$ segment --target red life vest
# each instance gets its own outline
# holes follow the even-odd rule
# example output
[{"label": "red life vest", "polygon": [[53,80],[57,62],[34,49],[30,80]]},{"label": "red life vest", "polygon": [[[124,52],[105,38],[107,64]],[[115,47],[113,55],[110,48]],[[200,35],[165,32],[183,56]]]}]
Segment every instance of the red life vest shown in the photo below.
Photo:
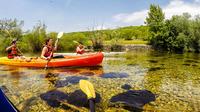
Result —
[{"label": "red life vest", "polygon": [[17,52],[17,48],[16,47],[12,47],[11,50],[8,51],[8,53],[7,57],[10,59],[14,58],[14,56],[18,56]]},{"label": "red life vest", "polygon": [[[53,50],[52,47],[46,46],[44,47],[47,47],[47,51],[44,55],[45,57],[49,57],[51,54]],[[52,56],[50,57],[53,57],[53,53]]]},{"label": "red life vest", "polygon": [[76,52],[78,54],[84,54],[85,52],[85,50],[81,50],[80,47],[77,47]]}]

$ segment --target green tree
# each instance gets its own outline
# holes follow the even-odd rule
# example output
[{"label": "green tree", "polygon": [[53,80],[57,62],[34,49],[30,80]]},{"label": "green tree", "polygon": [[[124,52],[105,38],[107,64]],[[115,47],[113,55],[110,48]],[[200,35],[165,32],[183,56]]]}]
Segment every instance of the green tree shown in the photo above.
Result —
[{"label": "green tree", "polygon": [[103,50],[103,39],[104,41],[106,37],[106,33],[105,35],[103,30],[94,30],[94,27],[91,32],[90,30],[89,34],[88,32],[87,35],[88,39],[89,38],[92,43],[92,45],[93,49],[97,51],[102,50]]},{"label": "green tree", "polygon": [[146,22],[145,22],[149,27],[149,31],[153,33],[156,33],[162,31],[162,28],[164,24],[164,20],[165,18],[164,13],[163,13],[161,8],[157,5],[155,5],[151,4],[150,7],[150,11],[148,13],[148,17],[146,18]]},{"label": "green tree", "polygon": [[27,48],[29,52],[37,52],[41,51],[44,44],[45,39],[47,38],[46,31],[46,25],[41,23],[40,21],[38,24],[34,26],[31,32],[29,32],[23,36],[23,40],[24,44],[27,44],[22,46],[24,46],[25,47],[26,45],[26,48],[22,50],[27,51]]},{"label": "green tree", "polygon": [[196,52],[198,52],[199,54],[200,50],[200,15],[198,15],[194,18],[196,19],[192,22],[192,29],[191,33],[192,31],[192,36],[191,43],[190,44],[195,51]]},{"label": "green tree", "polygon": [[5,48],[10,45],[11,42],[14,38],[20,40],[22,36],[22,32],[21,27],[22,27],[24,22],[23,21],[19,21],[16,19],[4,19],[0,20],[0,43],[1,47],[0,48],[0,52],[5,52]]},{"label": "green tree", "polygon": [[165,23],[164,19],[165,19],[164,13],[163,13],[161,8],[157,5],[150,4],[150,9],[148,13],[148,17],[146,18],[146,22],[145,22],[149,28],[150,36],[150,44],[154,45],[152,46],[156,48],[158,47],[162,49],[166,49],[165,42],[165,36],[167,36],[166,31]]},{"label": "green tree", "polygon": [[135,30],[129,29],[124,29],[120,31],[121,35],[120,34],[121,38],[124,38],[126,40],[132,40],[134,38],[132,37],[136,37],[132,34],[135,34]]},{"label": "green tree", "polygon": [[77,33],[69,33],[65,35],[62,37],[62,41],[59,42],[59,47],[58,45],[59,50],[64,51],[75,51],[77,44],[76,42],[79,42],[83,43],[86,47],[88,44],[89,38],[86,37],[84,33],[80,32],[75,32]]},{"label": "green tree", "polygon": [[182,13],[184,14],[179,16],[177,15],[172,16],[172,18],[168,20],[164,20],[164,14],[159,6],[154,5],[150,5],[150,10],[146,19],[146,23],[149,27],[150,35],[150,42],[153,46],[154,47],[160,50],[166,50],[172,52],[183,52],[185,48],[189,49],[189,44],[191,40],[191,21],[190,19],[191,15],[187,13]]},{"label": "green tree", "polygon": [[183,52],[185,48],[189,48],[189,43],[191,35],[190,26],[190,20],[189,20],[191,16],[187,13],[182,14],[184,15],[176,16],[172,16],[172,18],[171,19],[166,21],[166,23],[168,35],[166,38],[166,41],[168,45],[167,45],[169,50],[172,51],[179,52]]}]

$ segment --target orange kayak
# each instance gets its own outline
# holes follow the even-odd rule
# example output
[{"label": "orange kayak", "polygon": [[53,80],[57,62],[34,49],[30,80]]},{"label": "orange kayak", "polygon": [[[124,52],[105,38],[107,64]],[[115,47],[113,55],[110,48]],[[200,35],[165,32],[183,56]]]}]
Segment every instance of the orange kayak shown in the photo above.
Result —
[{"label": "orange kayak", "polygon": [[[81,66],[79,67],[86,66],[96,66],[101,64],[104,56],[103,57],[103,53],[99,52],[98,53],[94,53],[81,55],[71,56],[64,56],[64,58],[60,58],[52,59],[48,62],[48,67],[70,67]],[[0,64],[16,66],[31,67],[45,67],[47,63],[47,60],[41,59],[39,58],[35,59],[33,58],[30,62],[24,61],[26,60],[16,59],[9,59],[6,57],[1,57],[0,60]]]}]

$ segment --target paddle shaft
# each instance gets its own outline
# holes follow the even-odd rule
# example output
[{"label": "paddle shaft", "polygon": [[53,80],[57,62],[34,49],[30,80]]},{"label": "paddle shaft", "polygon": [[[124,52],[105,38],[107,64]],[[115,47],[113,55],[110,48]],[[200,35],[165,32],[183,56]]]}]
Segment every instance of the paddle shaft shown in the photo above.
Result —
[{"label": "paddle shaft", "polygon": [[94,99],[89,99],[90,112],[95,112],[95,106]]},{"label": "paddle shaft", "polygon": [[19,50],[20,55],[24,56],[23,55],[23,54],[19,48],[17,47],[18,52]]},{"label": "paddle shaft", "polygon": [[[48,68],[48,64],[51,60],[53,58],[54,48],[58,46],[57,45],[54,47],[53,48],[50,58],[47,62],[45,66],[45,70],[46,69]],[[58,42],[58,37],[57,39],[55,44],[59,43]]]}]

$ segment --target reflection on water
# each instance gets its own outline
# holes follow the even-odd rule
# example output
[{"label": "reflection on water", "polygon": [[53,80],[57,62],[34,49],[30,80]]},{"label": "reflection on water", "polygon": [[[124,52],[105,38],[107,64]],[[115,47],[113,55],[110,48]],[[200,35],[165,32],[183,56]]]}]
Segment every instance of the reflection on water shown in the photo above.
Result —
[{"label": "reflection on water", "polygon": [[[88,80],[94,84],[95,90],[98,96],[98,103],[96,105],[96,110],[100,112],[103,111],[125,111],[130,110],[137,106],[138,102],[149,100],[146,103],[140,103],[143,105],[137,107],[144,111],[185,111],[196,112],[200,111],[200,70],[200,55],[191,53],[181,54],[168,54],[149,51],[144,51],[131,52],[124,54],[110,56],[105,58],[101,66],[95,67],[71,68],[52,68],[47,70],[35,68],[31,68],[19,67],[0,65],[0,84],[5,89],[3,89],[6,94],[19,110],[27,112],[28,111],[81,111],[88,111],[88,103],[84,94],[80,90],[78,82],[82,79]],[[129,100],[136,101],[134,96],[137,92],[146,90],[159,96],[154,100],[150,100],[143,96],[136,102],[130,102],[125,100],[123,95],[127,96],[130,95]],[[111,102],[114,97],[118,98],[116,102]],[[120,101],[124,101],[123,105],[118,105]],[[129,106],[131,103],[132,107]]]}]

